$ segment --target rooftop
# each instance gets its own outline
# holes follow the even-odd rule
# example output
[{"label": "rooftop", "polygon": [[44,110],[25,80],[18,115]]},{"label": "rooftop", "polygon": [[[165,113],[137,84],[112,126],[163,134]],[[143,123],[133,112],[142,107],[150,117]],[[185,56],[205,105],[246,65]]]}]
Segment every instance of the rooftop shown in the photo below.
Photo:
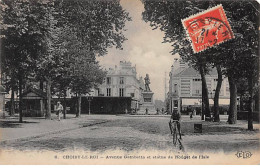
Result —
[{"label": "rooftop", "polygon": [[[191,67],[187,67],[189,68],[186,68],[180,72],[174,75],[174,77],[191,77],[200,76],[200,73],[198,71]],[[217,72],[215,68],[213,68],[209,73],[208,75],[213,76],[217,75]]]},{"label": "rooftop", "polygon": [[27,89],[22,95],[24,96],[28,94],[29,93],[34,93],[38,96],[43,98],[47,98],[47,96],[46,92],[44,92],[40,89],[30,87],[30,88]]}]

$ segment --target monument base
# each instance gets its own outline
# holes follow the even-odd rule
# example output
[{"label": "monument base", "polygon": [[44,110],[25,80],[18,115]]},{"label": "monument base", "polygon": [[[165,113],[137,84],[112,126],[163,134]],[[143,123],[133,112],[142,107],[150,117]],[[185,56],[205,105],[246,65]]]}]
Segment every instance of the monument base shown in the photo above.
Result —
[{"label": "monument base", "polygon": [[136,112],[138,113],[136,114],[149,115],[153,115],[157,114],[156,109],[155,111],[155,107],[152,103],[152,105],[145,104],[147,105],[144,105],[140,106],[140,110]]},{"label": "monument base", "polygon": [[141,105],[140,104],[140,108],[137,112],[137,114],[145,114],[143,115],[147,114],[145,115],[157,114],[153,101],[153,94],[155,93],[151,92],[144,92],[142,93],[143,97],[143,101]]}]

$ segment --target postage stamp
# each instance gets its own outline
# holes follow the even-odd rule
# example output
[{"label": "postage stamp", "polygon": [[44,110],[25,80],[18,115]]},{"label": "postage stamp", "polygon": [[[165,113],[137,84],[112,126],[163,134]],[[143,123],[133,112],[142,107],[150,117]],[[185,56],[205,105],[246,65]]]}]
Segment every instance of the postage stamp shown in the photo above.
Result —
[{"label": "postage stamp", "polygon": [[188,18],[182,20],[182,23],[189,37],[192,42],[192,46],[194,53],[197,53],[203,51],[208,48],[213,46],[218,45],[223,42],[234,38],[234,35],[232,31],[226,16],[223,8],[222,5],[218,5],[203,12],[193,15]]}]

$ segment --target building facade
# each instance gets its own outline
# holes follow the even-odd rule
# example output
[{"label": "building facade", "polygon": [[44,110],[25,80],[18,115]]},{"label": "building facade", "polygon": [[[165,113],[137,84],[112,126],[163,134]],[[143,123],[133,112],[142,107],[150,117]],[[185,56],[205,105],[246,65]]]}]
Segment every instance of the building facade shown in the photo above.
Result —
[{"label": "building facade", "polygon": [[[170,77],[169,84],[168,100],[170,101],[170,111],[177,108],[180,112],[182,107],[189,106],[201,106],[202,88],[202,83],[200,73],[193,68],[188,66],[188,64],[176,58],[171,68],[171,72],[169,74]],[[206,76],[206,79],[208,91],[208,95],[210,104],[214,104],[213,100],[217,83],[217,73],[216,69],[212,69]],[[229,95],[230,97],[229,88],[229,84],[227,78],[223,78],[222,85],[221,87],[219,105],[225,105],[229,104]]]},{"label": "building facade", "polygon": [[142,92],[144,89],[144,84],[142,76],[138,79],[137,77],[136,66],[132,66],[131,62],[124,61],[120,61],[120,62],[119,66],[115,66],[115,68],[110,68],[108,69],[106,77],[104,79],[102,84],[96,89],[92,92],[92,96],[116,97],[131,97],[135,104],[136,107],[138,110],[140,102],[142,102]]}]

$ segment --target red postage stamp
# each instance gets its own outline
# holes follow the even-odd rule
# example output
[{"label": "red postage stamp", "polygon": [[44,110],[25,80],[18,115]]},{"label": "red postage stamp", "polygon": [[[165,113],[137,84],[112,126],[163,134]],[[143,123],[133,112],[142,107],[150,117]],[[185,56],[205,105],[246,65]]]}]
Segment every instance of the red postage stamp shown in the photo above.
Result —
[{"label": "red postage stamp", "polygon": [[189,37],[192,42],[192,46],[194,53],[197,53],[203,51],[208,48],[221,43],[227,40],[234,38],[234,35],[232,31],[226,16],[223,8],[222,5],[219,5],[205,11],[192,16],[188,18],[182,20],[182,23]]}]

